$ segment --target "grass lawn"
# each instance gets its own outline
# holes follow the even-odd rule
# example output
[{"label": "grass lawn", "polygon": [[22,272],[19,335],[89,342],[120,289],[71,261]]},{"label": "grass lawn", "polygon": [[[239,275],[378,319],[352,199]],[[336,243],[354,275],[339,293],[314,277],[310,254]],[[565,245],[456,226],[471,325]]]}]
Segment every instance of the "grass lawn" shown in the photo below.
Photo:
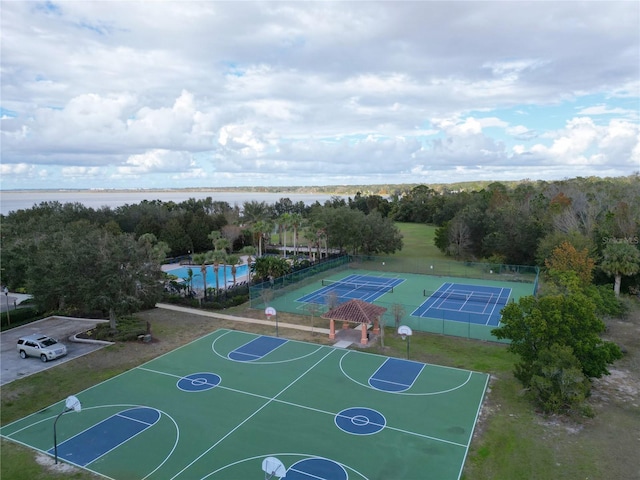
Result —
[{"label": "grass lawn", "polygon": [[396,225],[403,236],[403,248],[401,252],[395,254],[394,256],[406,258],[428,258],[435,259],[450,260],[450,258],[445,256],[434,244],[436,227],[424,224],[408,223],[396,223]]},{"label": "grass lawn", "polygon": [[[437,335],[415,333],[411,340],[411,357],[415,360],[491,373],[492,377],[462,478],[466,480],[546,480],[625,479],[640,478],[637,456],[640,424],[640,307],[636,301],[627,318],[608,321],[607,338],[623,344],[628,353],[611,370],[612,375],[595,381],[590,401],[596,414],[594,418],[545,417],[534,412],[511,372],[515,360],[504,345]],[[271,327],[208,318],[157,309],[139,313],[140,319],[151,322],[154,343],[120,343],[38,374],[11,383],[2,387],[0,419],[3,425],[54,403],[219,328],[234,328],[257,333],[274,334]],[[12,442],[2,440],[0,477],[14,480],[65,479],[88,479],[101,478],[60,464],[54,468],[50,459]],[[434,228],[423,225],[398,224],[404,236],[405,248],[397,256],[409,258],[429,257],[444,258],[432,245]],[[371,345],[369,352],[404,358],[407,345],[388,328],[384,337],[384,348],[379,344]],[[325,336],[280,328],[280,334],[288,338],[321,343],[329,343]],[[264,318],[263,313],[242,306],[226,310],[226,314]],[[284,313],[278,316],[281,322],[308,324],[309,318]]]}]

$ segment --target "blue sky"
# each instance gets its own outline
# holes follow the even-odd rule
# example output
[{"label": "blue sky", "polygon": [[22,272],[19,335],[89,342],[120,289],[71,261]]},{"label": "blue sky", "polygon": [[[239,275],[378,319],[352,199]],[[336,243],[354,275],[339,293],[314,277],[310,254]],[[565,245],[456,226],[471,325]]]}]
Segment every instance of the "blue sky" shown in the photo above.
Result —
[{"label": "blue sky", "polygon": [[624,176],[640,171],[640,3],[633,1],[535,1],[235,2],[203,1],[141,1],[65,2],[1,1],[1,189],[48,188],[122,188],[329,185],[380,183],[444,183],[479,180],[558,179],[579,176]]}]

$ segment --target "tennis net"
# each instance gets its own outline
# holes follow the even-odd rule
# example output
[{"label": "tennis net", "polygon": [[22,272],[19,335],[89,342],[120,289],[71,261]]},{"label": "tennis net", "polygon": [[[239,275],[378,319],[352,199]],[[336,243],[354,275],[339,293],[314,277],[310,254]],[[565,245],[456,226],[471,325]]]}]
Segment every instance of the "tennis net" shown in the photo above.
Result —
[{"label": "tennis net", "polygon": [[507,303],[508,298],[502,297],[496,294],[487,294],[475,292],[459,292],[437,291],[432,291],[424,290],[423,294],[426,297],[448,300],[456,300],[477,303],[493,303],[503,305]]},{"label": "tennis net", "polygon": [[393,293],[393,286],[387,285],[370,284],[328,280],[322,280],[322,286],[328,286],[333,287],[337,289],[344,289],[355,290],[355,289],[376,291],[378,292]]}]

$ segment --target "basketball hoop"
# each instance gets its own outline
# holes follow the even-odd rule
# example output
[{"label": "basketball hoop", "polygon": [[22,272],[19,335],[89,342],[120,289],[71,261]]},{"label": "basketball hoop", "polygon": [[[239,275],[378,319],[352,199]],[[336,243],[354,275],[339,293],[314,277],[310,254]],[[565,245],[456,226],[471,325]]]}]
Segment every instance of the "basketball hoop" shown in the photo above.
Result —
[{"label": "basketball hoop", "polygon": [[280,479],[286,475],[286,469],[283,464],[280,460],[274,457],[268,457],[263,460],[262,465],[262,469],[265,474],[265,480],[268,480],[275,476]]},{"label": "basketball hoop", "polygon": [[407,336],[411,336],[412,335],[412,331],[410,327],[403,325],[401,325],[398,329],[398,333],[401,337],[404,341],[405,340]]},{"label": "basketball hoop", "polygon": [[266,314],[268,321],[273,316],[275,316],[275,321],[276,337],[278,337],[278,322],[277,313],[274,307],[267,307],[265,310],[265,316]]},{"label": "basketball hoop", "polygon": [[409,359],[410,349],[410,338],[412,334],[412,331],[410,327],[403,325],[401,325],[398,329],[398,334],[401,336],[402,340],[408,339],[407,340],[407,359]]}]

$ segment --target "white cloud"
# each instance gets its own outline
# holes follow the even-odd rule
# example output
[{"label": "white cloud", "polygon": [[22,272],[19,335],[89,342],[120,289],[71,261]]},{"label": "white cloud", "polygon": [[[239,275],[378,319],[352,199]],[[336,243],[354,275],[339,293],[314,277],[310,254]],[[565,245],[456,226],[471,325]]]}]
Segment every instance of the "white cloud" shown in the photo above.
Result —
[{"label": "white cloud", "polygon": [[[228,185],[413,181],[419,178],[434,182],[481,178],[492,175],[499,179],[546,176],[626,175],[637,169],[640,78],[637,20],[640,6],[633,2],[468,2],[463,10],[457,2],[168,2],[4,2],[0,21],[2,45],[1,70],[2,188],[64,187],[69,182],[85,182],[87,187],[185,186]],[[48,175],[38,184],[39,171]]]},{"label": "white cloud", "polygon": [[78,178],[89,177],[95,177],[101,175],[103,172],[101,168],[95,167],[89,167],[76,166],[72,167],[65,167],[61,170],[64,177]]},{"label": "white cloud", "polygon": [[615,120],[604,126],[597,126],[590,117],[578,117],[569,121],[562,131],[557,132],[556,137],[551,146],[548,147],[542,144],[537,144],[530,148],[531,153],[537,154],[549,161],[556,163],[564,162],[571,165],[594,166],[598,165],[607,166],[614,165],[629,169],[629,173],[640,166],[640,158],[637,153],[640,142],[640,129],[638,125],[623,121]]},{"label": "white cloud", "polygon": [[131,155],[127,160],[125,165],[117,168],[118,175],[140,175],[148,173],[177,172],[194,169],[195,164],[190,153],[159,149],[155,149],[138,155]]}]

